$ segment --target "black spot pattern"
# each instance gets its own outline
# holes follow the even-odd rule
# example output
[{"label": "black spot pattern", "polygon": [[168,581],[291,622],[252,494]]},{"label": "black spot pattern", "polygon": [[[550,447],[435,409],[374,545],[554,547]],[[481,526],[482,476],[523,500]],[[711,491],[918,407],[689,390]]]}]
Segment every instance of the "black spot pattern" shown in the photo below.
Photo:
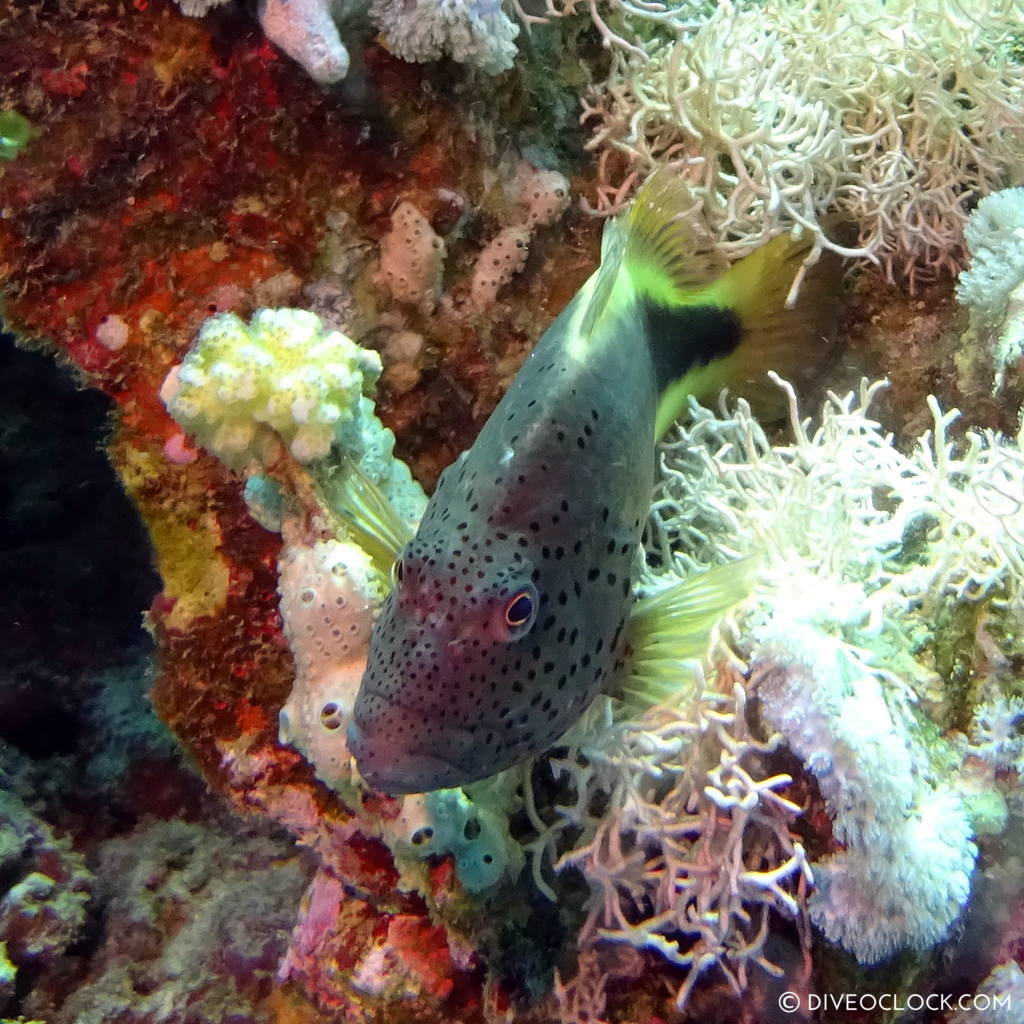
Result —
[{"label": "black spot pattern", "polygon": [[[610,341],[590,364],[565,357],[564,313],[525,364],[471,449],[443,473],[416,535],[402,554],[402,579],[386,602],[373,634],[368,662],[356,704],[350,744],[369,782],[391,792],[414,792],[466,783],[491,774],[552,745],[584,710],[623,659],[623,645],[632,592],[633,565],[653,481],[654,369],[644,346]],[[536,593],[534,615],[521,635],[507,626],[504,609],[525,587]]]}]

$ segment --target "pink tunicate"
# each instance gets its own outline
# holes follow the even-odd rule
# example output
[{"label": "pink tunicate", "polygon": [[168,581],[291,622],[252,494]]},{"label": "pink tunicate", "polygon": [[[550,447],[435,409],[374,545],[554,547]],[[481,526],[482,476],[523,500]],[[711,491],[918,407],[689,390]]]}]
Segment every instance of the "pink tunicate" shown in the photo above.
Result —
[{"label": "pink tunicate", "polygon": [[198,457],[197,451],[192,447],[184,433],[178,432],[167,439],[163,447],[163,451],[165,458],[172,463],[178,465],[186,465],[195,462]]}]

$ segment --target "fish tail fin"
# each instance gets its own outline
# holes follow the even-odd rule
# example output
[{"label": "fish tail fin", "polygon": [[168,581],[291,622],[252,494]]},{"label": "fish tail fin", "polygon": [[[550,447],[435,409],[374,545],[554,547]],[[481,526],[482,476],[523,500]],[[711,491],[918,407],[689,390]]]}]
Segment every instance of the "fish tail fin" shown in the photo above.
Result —
[{"label": "fish tail fin", "polygon": [[[829,361],[838,318],[841,292],[842,259],[832,251],[821,252],[813,263],[807,264],[815,242],[809,235],[796,240],[786,235],[778,236],[732,266],[712,288],[719,301],[735,311],[743,328],[739,345],[717,367],[717,377],[699,397],[711,397],[724,386],[747,400],[758,417],[769,421],[785,414],[786,402],[784,392],[767,377],[770,370],[798,387],[819,375]],[[794,302],[790,297],[799,278],[799,289]]]},{"label": "fish tail fin", "polygon": [[[621,273],[616,269],[616,280],[627,279],[628,287],[615,287],[614,294],[640,307],[650,341],[661,397],[657,413],[657,436],[661,436],[684,409],[689,395],[706,399],[726,387],[748,399],[759,415],[773,417],[785,412],[781,393],[766,377],[770,369],[799,384],[810,368],[819,368],[838,314],[840,260],[828,251],[811,266],[806,265],[813,248],[814,238],[778,237],[730,267],[700,215],[700,203],[683,180],[664,167],[645,182],[617,228],[621,234]],[[786,306],[797,274],[803,274],[797,303]]]},{"label": "fish tail fin", "polygon": [[639,712],[658,703],[676,700],[699,679],[699,662],[707,653],[713,630],[727,611],[749,595],[759,558],[751,556],[691,576],[635,603],[627,627],[628,659],[616,695],[631,712]]}]

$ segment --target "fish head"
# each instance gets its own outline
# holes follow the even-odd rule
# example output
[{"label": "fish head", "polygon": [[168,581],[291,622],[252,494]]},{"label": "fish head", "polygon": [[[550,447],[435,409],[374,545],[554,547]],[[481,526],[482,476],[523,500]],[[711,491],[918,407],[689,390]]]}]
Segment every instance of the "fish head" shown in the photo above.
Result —
[{"label": "fish head", "polygon": [[541,603],[535,569],[513,535],[503,534],[476,542],[429,540],[419,536],[407,545],[395,566],[395,585],[376,622],[348,736],[349,747],[365,780],[373,787],[391,793],[421,792],[455,786],[486,777],[521,758],[515,749],[520,738],[511,717],[524,690],[516,677],[523,660],[516,656],[533,630]]}]

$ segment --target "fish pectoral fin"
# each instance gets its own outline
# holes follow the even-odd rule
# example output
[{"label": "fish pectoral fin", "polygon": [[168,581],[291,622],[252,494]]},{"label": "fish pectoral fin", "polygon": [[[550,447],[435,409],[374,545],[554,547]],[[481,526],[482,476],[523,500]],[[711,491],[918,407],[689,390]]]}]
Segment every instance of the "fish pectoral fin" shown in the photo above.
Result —
[{"label": "fish pectoral fin", "polygon": [[627,627],[628,658],[613,695],[623,702],[630,713],[639,713],[659,703],[678,702],[700,679],[700,662],[707,653],[714,629],[728,610],[746,598],[750,592],[760,557],[755,555],[693,575],[635,603]]},{"label": "fish pectoral fin", "polygon": [[340,533],[354,541],[371,557],[374,565],[386,579],[390,577],[392,567],[405,545],[412,537],[411,531],[382,490],[359,466],[354,460],[344,455],[327,474],[321,485],[327,506],[339,521]]}]

